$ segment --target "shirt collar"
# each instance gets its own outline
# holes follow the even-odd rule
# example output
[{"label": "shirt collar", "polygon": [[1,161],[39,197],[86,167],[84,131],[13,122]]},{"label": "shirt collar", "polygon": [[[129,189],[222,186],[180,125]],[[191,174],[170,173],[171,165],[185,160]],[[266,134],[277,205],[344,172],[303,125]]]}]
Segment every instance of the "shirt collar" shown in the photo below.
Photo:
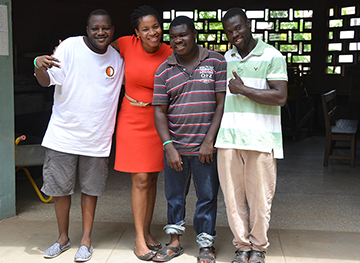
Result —
[{"label": "shirt collar", "polygon": [[[200,46],[198,46],[199,52],[199,61],[202,61],[206,59],[209,55],[209,54],[208,50]],[[174,51],[173,51],[171,55],[168,58],[168,64],[171,65],[179,65],[179,63],[177,61]]]},{"label": "shirt collar", "polygon": [[[257,40],[257,43],[253,50],[245,57],[247,57],[251,55],[260,56],[263,54],[266,46],[265,42],[264,42],[259,38],[255,40]],[[231,52],[231,56],[237,56],[241,58],[240,53],[239,55],[238,51],[236,47],[234,47]]]}]

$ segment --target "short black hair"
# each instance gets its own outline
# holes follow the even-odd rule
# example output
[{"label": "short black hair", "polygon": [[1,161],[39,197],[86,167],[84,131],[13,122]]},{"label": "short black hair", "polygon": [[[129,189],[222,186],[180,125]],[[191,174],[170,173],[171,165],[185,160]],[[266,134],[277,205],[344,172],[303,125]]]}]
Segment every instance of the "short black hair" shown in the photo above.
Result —
[{"label": "short black hair", "polygon": [[131,23],[133,27],[133,28],[138,30],[139,22],[139,20],[143,17],[150,15],[153,15],[157,19],[159,23],[161,28],[162,28],[162,21],[160,16],[156,9],[147,5],[142,5],[144,6],[141,6],[136,9],[135,8],[133,12],[131,15]]},{"label": "short black hair", "polygon": [[223,17],[222,19],[222,23],[237,15],[240,15],[245,21],[245,23],[248,19],[246,13],[242,10],[244,9],[238,8],[233,8],[229,9]]},{"label": "short black hair", "polygon": [[105,15],[109,17],[111,24],[112,26],[113,24],[112,17],[110,15],[106,10],[102,9],[97,9],[93,11],[89,14],[89,15],[87,19],[87,24],[85,25],[89,26],[89,21],[91,17],[91,16],[96,15]]},{"label": "short black hair", "polygon": [[173,27],[185,24],[191,31],[194,31],[195,29],[194,22],[189,17],[185,16],[178,16],[171,22],[170,27]]}]

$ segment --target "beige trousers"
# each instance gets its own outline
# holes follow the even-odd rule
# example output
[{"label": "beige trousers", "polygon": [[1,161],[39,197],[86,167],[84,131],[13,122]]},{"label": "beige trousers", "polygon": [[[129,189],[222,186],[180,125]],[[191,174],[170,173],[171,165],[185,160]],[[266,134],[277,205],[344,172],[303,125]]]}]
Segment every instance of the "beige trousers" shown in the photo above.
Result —
[{"label": "beige trousers", "polygon": [[271,153],[266,153],[246,150],[228,149],[218,149],[218,170],[221,188],[223,192],[229,225],[234,237],[233,243],[237,249],[244,251],[256,250],[265,252],[269,245],[267,234],[269,227],[271,209],[271,205],[275,191],[276,183],[276,172],[277,174],[276,161]]}]

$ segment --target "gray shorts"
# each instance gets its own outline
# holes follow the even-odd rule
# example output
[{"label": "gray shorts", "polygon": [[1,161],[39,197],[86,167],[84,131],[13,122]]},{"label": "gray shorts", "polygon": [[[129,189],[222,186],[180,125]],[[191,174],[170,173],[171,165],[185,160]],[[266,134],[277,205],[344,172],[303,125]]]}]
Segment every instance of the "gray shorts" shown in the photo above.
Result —
[{"label": "gray shorts", "polygon": [[100,196],[104,193],[108,172],[108,157],[92,157],[65,153],[56,151],[46,148],[43,169],[43,185],[41,189],[42,192],[49,196],[60,196],[73,195],[75,188],[76,176],[78,172],[81,192],[88,195],[95,196]]}]

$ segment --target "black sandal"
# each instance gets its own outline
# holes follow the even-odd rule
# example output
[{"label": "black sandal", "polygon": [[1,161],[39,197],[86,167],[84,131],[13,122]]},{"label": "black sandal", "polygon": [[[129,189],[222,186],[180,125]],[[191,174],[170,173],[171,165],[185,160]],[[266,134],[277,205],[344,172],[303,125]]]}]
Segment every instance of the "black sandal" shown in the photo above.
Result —
[{"label": "black sandal", "polygon": [[[250,253],[250,259],[248,263],[265,263],[265,252],[258,251],[254,250],[253,249]],[[253,257],[255,258],[252,258]]]},{"label": "black sandal", "polygon": [[[158,251],[152,259],[153,261],[158,262],[166,262],[170,260],[175,257],[180,255],[183,254],[184,250],[181,246],[177,247],[165,246],[165,247]],[[167,250],[171,250],[175,253],[170,256],[167,254]],[[162,258],[158,258],[155,256],[160,255],[162,256]]]},{"label": "black sandal", "polygon": [[199,263],[200,261],[200,259],[209,259],[213,262],[211,263],[215,263],[215,257],[211,256],[211,253],[215,255],[213,256],[216,256],[215,252],[215,248],[213,247],[203,247],[205,248],[200,248],[199,255],[197,258],[197,262]]},{"label": "black sandal", "polygon": [[162,249],[162,245],[159,241],[159,243],[153,244],[147,244],[147,246],[150,250],[155,251],[160,251],[158,250]]},{"label": "black sandal", "polygon": [[[251,252],[247,251],[236,250],[235,252],[236,256],[232,262],[230,263],[247,263],[247,261],[249,258],[250,253]],[[244,256],[246,259],[246,260],[243,258]]]}]

